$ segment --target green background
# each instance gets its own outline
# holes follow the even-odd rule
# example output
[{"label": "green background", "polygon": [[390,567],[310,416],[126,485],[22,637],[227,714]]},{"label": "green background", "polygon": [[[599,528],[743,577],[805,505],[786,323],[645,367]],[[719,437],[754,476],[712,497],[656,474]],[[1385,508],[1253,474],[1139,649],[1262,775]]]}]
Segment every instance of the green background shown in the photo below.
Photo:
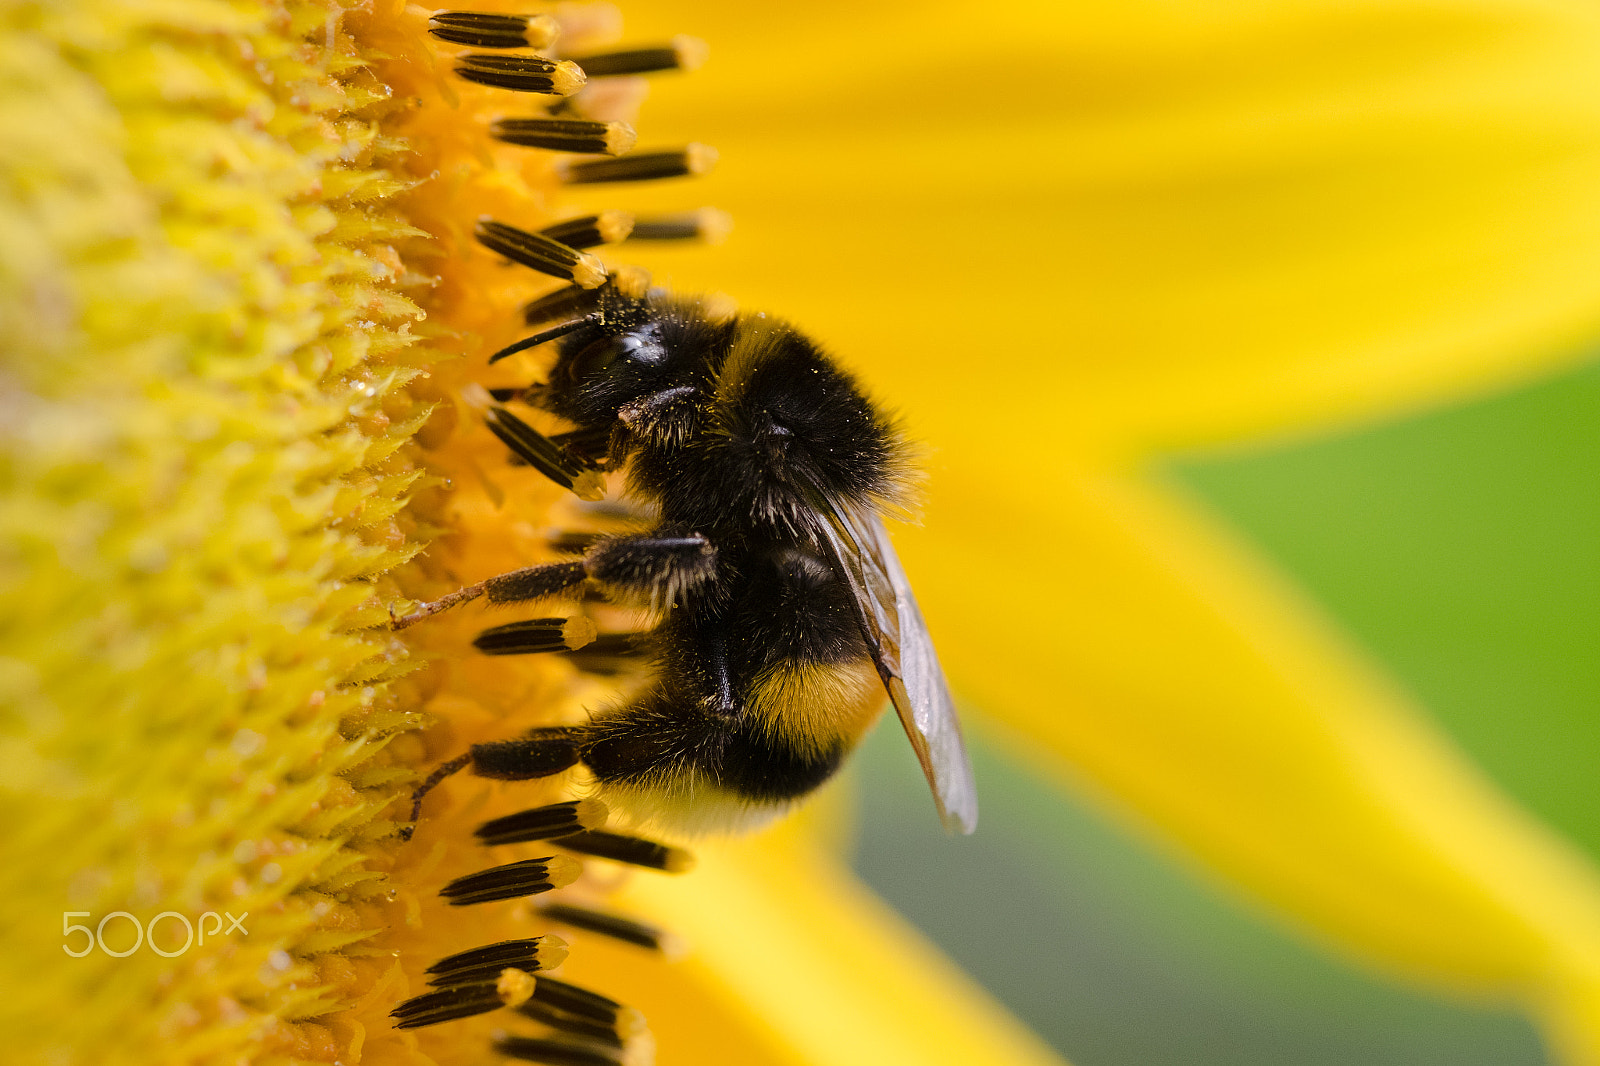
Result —
[{"label": "green background", "polygon": [[[1600,628],[1600,371],[1590,367],[1532,387],[1399,422],[1235,454],[1183,457],[1159,473],[1226,521],[1308,590],[1508,792],[1593,855],[1600,847],[1600,715],[1600,657],[1592,647]],[[1532,1066],[1550,1061],[1530,1024],[1505,1010],[1447,1000],[1388,981],[1323,952],[1059,788],[1002,737],[978,732],[973,748],[984,804],[983,829],[974,839],[948,840],[939,830],[910,753],[891,722],[865,745],[855,772],[863,810],[855,864],[863,877],[1078,1066],[1316,1066],[1320,1064]]]}]

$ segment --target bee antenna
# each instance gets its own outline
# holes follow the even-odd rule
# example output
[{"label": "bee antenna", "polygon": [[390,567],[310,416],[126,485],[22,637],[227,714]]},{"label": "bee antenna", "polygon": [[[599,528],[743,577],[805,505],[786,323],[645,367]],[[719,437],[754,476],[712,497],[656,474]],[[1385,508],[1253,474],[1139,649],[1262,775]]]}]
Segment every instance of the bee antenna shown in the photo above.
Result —
[{"label": "bee antenna", "polygon": [[601,317],[597,314],[591,314],[555,326],[523,339],[496,352],[487,361],[492,364],[514,354],[544,344],[575,332],[585,326],[599,322]]}]

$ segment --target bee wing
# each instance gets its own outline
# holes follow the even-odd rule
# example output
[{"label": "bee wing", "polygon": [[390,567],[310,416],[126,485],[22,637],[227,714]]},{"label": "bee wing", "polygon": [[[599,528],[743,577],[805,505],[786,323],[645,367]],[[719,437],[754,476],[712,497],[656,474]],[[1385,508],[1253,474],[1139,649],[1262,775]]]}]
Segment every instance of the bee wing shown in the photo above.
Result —
[{"label": "bee wing", "polygon": [[880,518],[873,512],[843,504],[822,509],[828,520],[822,527],[823,539],[837,569],[851,589],[854,610],[884,684],[931,787],[944,826],[949,832],[972,833],[977,821],[976,788],[954,705],[930,636],[909,583]]}]

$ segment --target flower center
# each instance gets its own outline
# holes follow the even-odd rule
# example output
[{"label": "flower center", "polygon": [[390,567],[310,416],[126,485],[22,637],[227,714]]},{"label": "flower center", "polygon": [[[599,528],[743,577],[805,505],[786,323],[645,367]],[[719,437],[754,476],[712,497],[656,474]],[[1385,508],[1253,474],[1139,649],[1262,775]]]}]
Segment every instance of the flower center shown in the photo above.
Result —
[{"label": "flower center", "polygon": [[[421,499],[422,518],[458,529],[406,584],[432,599],[394,621],[419,656],[436,658],[453,678],[427,706],[441,716],[450,707],[449,734],[423,758],[437,766],[415,793],[416,837],[397,861],[397,875],[440,901],[420,903],[428,933],[400,950],[407,968],[424,961],[416,955],[458,935],[467,941],[425,970],[428,991],[405,1000],[390,1013],[396,1029],[412,1030],[499,1012],[542,1026],[525,1034],[483,1034],[507,1057],[550,1064],[613,1064],[648,1055],[649,1035],[640,1013],[548,973],[568,957],[568,945],[548,928],[561,927],[657,953],[670,951],[672,938],[644,923],[585,904],[605,887],[582,859],[676,874],[693,864],[687,851],[606,829],[606,806],[595,799],[564,799],[482,821],[464,843],[459,806],[422,802],[454,772],[469,767],[478,778],[534,782],[521,787],[553,799],[562,787],[552,779],[578,763],[586,744],[566,725],[598,678],[635,671],[647,648],[624,631],[617,610],[579,596],[594,567],[584,568],[608,525],[605,510],[577,513],[578,522],[603,528],[530,537],[517,519],[564,506],[548,485],[524,484],[526,472],[591,501],[603,496],[606,442],[580,432],[544,433],[537,413],[518,414],[505,405],[536,397],[544,386],[532,383],[541,349],[614,314],[609,292],[643,294],[649,283],[638,271],[610,266],[591,250],[628,240],[716,240],[727,228],[726,217],[712,209],[648,219],[609,209],[550,223],[543,201],[559,185],[613,184],[704,174],[716,153],[702,144],[633,153],[639,75],[694,68],[704,57],[704,45],[683,36],[661,46],[609,51],[590,46],[594,15],[563,7],[555,16],[441,11],[427,21],[435,40],[470,49],[450,59],[463,110],[437,136],[457,139],[481,114],[479,160],[496,143],[527,154],[495,167],[442,168],[416,191],[417,216],[471,266],[465,284],[457,262],[441,262],[433,303],[453,325],[489,336],[504,329],[489,318],[529,276],[508,280],[504,260],[565,284],[524,304],[523,321],[541,329],[483,357],[482,370],[440,371],[446,405],[458,397],[481,419],[420,438],[449,489]],[[491,605],[563,596],[579,607],[571,617],[533,618],[481,628],[469,642],[493,664],[479,670],[454,606],[481,598]],[[585,561],[529,566],[470,585],[460,577],[531,548],[533,552],[587,551]],[[451,877],[480,847],[524,848],[531,856]],[[440,904],[504,917],[460,924],[428,913]],[[468,937],[478,930],[520,929],[522,922],[535,927],[475,948]],[[594,653],[569,659],[578,679],[538,655],[583,649]],[[475,242],[503,259],[492,268],[458,237],[469,229]],[[426,150],[432,117],[419,114],[408,132]],[[533,115],[486,114],[491,107],[532,103]],[[447,217],[444,203],[499,217]],[[702,541],[679,538],[688,556],[702,555]],[[443,861],[424,860],[430,847]]]}]

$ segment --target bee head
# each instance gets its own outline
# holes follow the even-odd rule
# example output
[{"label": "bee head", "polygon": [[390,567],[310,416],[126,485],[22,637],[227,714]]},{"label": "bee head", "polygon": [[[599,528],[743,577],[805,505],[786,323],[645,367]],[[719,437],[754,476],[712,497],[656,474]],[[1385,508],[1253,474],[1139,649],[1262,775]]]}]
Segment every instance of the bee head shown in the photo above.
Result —
[{"label": "bee head", "polygon": [[691,432],[698,404],[728,347],[729,325],[705,313],[698,301],[675,299],[657,290],[635,295],[609,284],[598,292],[598,306],[587,326],[563,339],[542,395],[541,405],[584,426],[599,427],[620,422],[638,437],[668,442],[682,440]]}]

